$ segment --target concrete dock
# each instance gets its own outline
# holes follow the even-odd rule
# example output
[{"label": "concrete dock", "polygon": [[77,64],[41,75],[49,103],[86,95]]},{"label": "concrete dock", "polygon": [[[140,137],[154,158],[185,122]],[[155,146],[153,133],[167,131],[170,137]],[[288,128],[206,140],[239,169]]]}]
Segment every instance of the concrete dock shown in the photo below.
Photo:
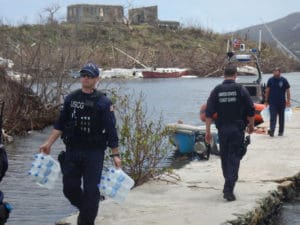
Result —
[{"label": "concrete dock", "polygon": [[[286,123],[284,137],[278,137],[277,134],[272,138],[265,134],[251,134],[251,145],[248,146],[248,152],[241,162],[239,177],[235,190],[237,200],[233,202],[228,202],[223,199],[222,190],[224,181],[221,170],[220,159],[216,156],[211,156],[210,161],[197,161],[191,162],[179,169],[175,169],[173,174],[165,174],[140,186],[133,189],[129,194],[124,204],[120,205],[110,200],[101,202],[98,216],[95,225],[149,225],[153,224],[158,225],[164,225],[168,224],[175,225],[219,225],[224,224],[241,224],[253,224],[260,218],[255,218],[250,222],[238,222],[241,218],[245,219],[255,216],[259,217],[264,215],[254,215],[260,212],[263,202],[267,199],[271,197],[278,201],[280,194],[280,183],[277,181],[293,177],[299,179],[300,165],[300,111],[295,108],[291,121]],[[76,225],[76,215],[74,215],[62,220],[59,224],[69,224]],[[268,128],[268,123],[264,125]]]}]

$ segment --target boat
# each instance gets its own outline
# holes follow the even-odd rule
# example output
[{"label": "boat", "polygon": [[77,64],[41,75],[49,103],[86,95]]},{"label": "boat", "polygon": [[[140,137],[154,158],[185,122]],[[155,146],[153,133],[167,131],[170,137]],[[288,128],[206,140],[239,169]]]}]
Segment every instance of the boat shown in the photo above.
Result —
[{"label": "boat", "polygon": [[[266,108],[265,104],[262,104],[254,103],[255,112],[254,117],[254,125],[257,126],[264,122],[263,116],[262,115],[262,111]],[[200,120],[204,123],[206,118],[205,115],[206,104],[204,104],[200,106]],[[212,119],[215,120],[218,118],[217,113],[215,113]]]},{"label": "boat", "polygon": [[174,68],[157,68],[153,70],[148,70],[142,71],[143,77],[144,78],[176,78],[184,76],[189,75],[189,71],[188,69]]},{"label": "boat", "polygon": [[[248,91],[254,103],[255,111],[255,126],[256,126],[264,122],[260,113],[265,107],[264,102],[265,84],[261,84],[262,76],[260,65],[260,41],[258,49],[246,49],[246,45],[241,43],[240,41],[235,41],[232,43],[239,43],[238,45],[234,44],[232,49],[229,51],[230,45],[228,40],[227,47],[227,59],[224,63],[233,63],[237,65],[238,73],[241,68],[244,68],[244,71],[249,70],[253,70],[251,71],[255,72],[250,75],[255,75],[254,80],[252,76],[246,78],[242,76],[238,76],[236,82],[244,86]],[[204,111],[206,107],[206,104],[203,104],[200,108],[200,118],[204,123],[205,119]],[[261,40],[261,32],[260,36],[259,40]],[[216,114],[213,119],[216,119]]]},{"label": "boat", "polygon": [[[136,69],[133,73],[129,73],[132,75],[136,78],[142,78],[140,77],[147,78],[176,78],[184,76],[190,75],[190,71],[189,69],[181,68],[155,68],[149,67],[142,63],[141,62],[125,52],[125,51],[115,46],[111,47],[124,55],[128,57],[143,67],[143,69]],[[115,73],[116,73],[116,69],[113,71],[107,71],[107,77],[116,76]],[[120,75],[123,76],[123,70],[121,74],[116,75],[119,77]]]},{"label": "boat", "polygon": [[209,154],[214,154],[219,155],[218,139],[216,130],[212,130],[213,142],[209,145],[205,144],[205,126],[195,126],[187,124],[179,123],[172,123],[165,126],[169,134],[169,140],[172,145],[176,147],[176,148],[180,154],[188,154],[194,152],[202,156],[206,159],[209,159]]},{"label": "boat", "polygon": [[[262,74],[260,65],[261,63],[260,55],[261,49],[261,31],[259,34],[259,39],[258,48],[247,49],[245,44],[242,44],[241,41],[238,41],[239,44],[233,44],[230,49],[230,43],[229,39],[227,43],[227,48],[226,59],[225,63],[233,63],[237,65],[238,75],[252,75],[250,76],[237,76],[236,82],[244,86],[248,90],[251,97],[254,103],[260,104],[264,103],[265,84],[262,83]],[[234,40],[233,43],[237,43]]]},{"label": "boat", "polygon": [[[265,107],[264,102],[264,91],[265,85],[261,83],[262,77],[260,66],[260,40],[258,49],[248,49],[247,51],[245,44],[234,45],[235,49],[229,50],[230,46],[230,40],[227,43],[227,54],[226,63],[235,63],[241,72],[242,69],[246,70],[250,69],[250,65],[252,70],[256,72],[250,75],[252,76],[239,76],[236,82],[241,84],[249,91],[250,95],[254,102],[255,110],[255,127],[263,122],[264,122],[261,113]],[[205,127],[203,126],[198,127],[196,126],[185,124],[169,124],[167,126],[169,133],[169,140],[178,150],[182,154],[186,154],[197,151],[204,152],[209,152],[209,146],[205,144]],[[211,147],[210,145],[211,152],[217,154],[219,153],[217,133],[216,130],[213,132],[213,139]],[[204,103],[200,108],[200,120],[205,121],[205,115],[204,113],[206,106]],[[217,118],[216,113],[213,117],[213,120]],[[261,41],[261,32],[260,34],[260,39]]]},{"label": "boat", "polygon": [[256,67],[248,65],[242,65],[244,66],[239,66],[237,67],[237,71],[238,75],[251,75],[256,76],[258,75],[258,71]]},{"label": "boat", "polygon": [[144,71],[142,72],[143,78],[176,78],[181,77],[180,73],[178,72],[167,72],[151,71]]}]

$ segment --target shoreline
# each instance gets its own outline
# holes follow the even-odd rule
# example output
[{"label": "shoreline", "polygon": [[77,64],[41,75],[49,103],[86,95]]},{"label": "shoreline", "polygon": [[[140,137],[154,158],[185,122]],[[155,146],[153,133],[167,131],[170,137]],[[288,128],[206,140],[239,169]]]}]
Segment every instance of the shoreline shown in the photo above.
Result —
[{"label": "shoreline", "polygon": [[[109,199],[100,203],[99,214],[94,224],[119,225],[131,225],[166,224],[179,225],[183,224],[208,225],[255,225],[268,220],[280,207],[282,200],[292,199],[300,182],[300,155],[298,151],[300,144],[298,140],[300,133],[300,109],[294,109],[292,121],[286,123],[284,137],[276,136],[272,138],[265,134],[252,134],[251,143],[248,147],[248,152],[241,162],[238,182],[235,189],[237,200],[233,202],[227,202],[222,197],[223,179],[219,157],[213,155],[209,161],[190,162],[181,168],[173,170],[174,174],[165,174],[133,189],[129,194],[124,204],[120,205]],[[67,224],[76,225],[76,214],[61,220],[59,224]]]}]

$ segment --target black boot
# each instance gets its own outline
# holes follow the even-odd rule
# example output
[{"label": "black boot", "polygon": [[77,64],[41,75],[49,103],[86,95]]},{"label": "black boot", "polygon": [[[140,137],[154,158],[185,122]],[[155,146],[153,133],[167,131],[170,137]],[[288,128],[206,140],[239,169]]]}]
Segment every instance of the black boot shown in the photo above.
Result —
[{"label": "black boot", "polygon": [[223,198],[227,200],[228,201],[235,201],[236,199],[235,195],[231,192],[229,193],[224,193]]}]

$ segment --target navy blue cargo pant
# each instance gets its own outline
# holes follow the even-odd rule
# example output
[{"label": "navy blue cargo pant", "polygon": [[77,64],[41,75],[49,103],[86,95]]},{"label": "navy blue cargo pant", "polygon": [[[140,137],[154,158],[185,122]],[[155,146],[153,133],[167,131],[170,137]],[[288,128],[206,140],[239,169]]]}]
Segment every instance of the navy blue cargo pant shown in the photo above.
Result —
[{"label": "navy blue cargo pant", "polygon": [[225,178],[225,182],[224,186],[223,193],[233,193],[233,188],[234,190],[235,183],[238,179],[238,174],[240,162],[241,158],[242,158],[241,151],[244,141],[244,131],[242,127],[234,124],[230,124],[228,125],[224,125],[218,128],[218,132],[220,148],[220,153],[222,169],[224,178]]},{"label": "navy blue cargo pant", "polygon": [[284,130],[284,117],[285,107],[284,105],[280,106],[280,105],[271,105],[269,106],[270,114],[270,130],[273,134],[274,133],[276,126],[277,118],[277,114],[279,118],[279,129],[278,133],[279,133],[283,134]]},{"label": "navy blue cargo pant", "polygon": [[[104,155],[104,151],[99,149],[95,150],[69,150],[67,149],[63,166],[62,170],[63,174],[63,190],[64,194],[73,205],[79,209],[78,225],[94,225],[94,221],[97,215],[98,211],[100,196],[99,190],[97,186],[99,183],[103,165]],[[82,181],[83,183],[82,188],[81,185]]]}]

